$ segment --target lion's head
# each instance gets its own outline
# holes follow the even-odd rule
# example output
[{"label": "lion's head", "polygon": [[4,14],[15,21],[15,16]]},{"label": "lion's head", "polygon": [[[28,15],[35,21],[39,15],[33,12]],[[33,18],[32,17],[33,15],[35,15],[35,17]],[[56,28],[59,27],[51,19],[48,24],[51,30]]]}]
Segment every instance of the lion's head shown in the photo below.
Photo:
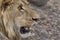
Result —
[{"label": "lion's head", "polygon": [[11,40],[15,38],[15,40],[17,36],[18,37],[17,40],[19,40],[22,36],[22,38],[26,38],[35,34],[31,32],[32,28],[32,27],[36,20],[37,21],[39,18],[39,16],[37,12],[33,10],[29,7],[29,2],[28,4],[27,0],[9,0],[7,1],[3,1],[2,5],[3,3],[2,8],[2,12],[1,12],[3,16],[3,22],[6,30],[8,34],[7,34],[9,39],[11,39]]}]

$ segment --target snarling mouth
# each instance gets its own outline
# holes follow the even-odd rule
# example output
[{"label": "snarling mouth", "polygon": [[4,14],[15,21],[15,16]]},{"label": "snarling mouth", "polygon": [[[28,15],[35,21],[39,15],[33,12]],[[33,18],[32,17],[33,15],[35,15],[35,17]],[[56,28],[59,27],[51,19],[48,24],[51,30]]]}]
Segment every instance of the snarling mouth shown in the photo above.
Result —
[{"label": "snarling mouth", "polygon": [[30,32],[30,29],[25,27],[21,27],[20,29],[20,33],[23,34]]},{"label": "snarling mouth", "polygon": [[30,36],[34,36],[35,34],[32,32],[31,32],[30,28],[26,27],[28,28],[25,27],[21,27],[20,30],[21,35],[20,33],[20,35],[22,38],[26,38]]}]

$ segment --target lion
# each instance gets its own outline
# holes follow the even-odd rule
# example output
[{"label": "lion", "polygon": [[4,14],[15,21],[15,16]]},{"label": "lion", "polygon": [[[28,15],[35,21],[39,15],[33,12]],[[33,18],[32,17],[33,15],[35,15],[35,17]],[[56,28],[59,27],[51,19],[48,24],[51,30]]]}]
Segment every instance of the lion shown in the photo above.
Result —
[{"label": "lion", "polygon": [[35,23],[40,17],[38,13],[38,11],[37,13],[34,9],[33,11],[29,6],[29,2],[26,0],[1,0],[0,5],[1,6],[0,11],[0,34],[2,38],[5,38],[1,40],[21,40],[21,38],[27,38],[34,35],[35,34],[31,32],[32,30],[32,28]]}]

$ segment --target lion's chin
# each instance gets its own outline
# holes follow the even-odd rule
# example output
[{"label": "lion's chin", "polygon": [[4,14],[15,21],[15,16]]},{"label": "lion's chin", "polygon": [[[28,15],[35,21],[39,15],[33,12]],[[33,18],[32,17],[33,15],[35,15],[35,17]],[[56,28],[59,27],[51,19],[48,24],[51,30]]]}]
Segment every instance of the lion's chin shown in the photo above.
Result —
[{"label": "lion's chin", "polygon": [[22,34],[20,34],[22,38],[27,38],[31,36],[34,36],[35,34],[36,33],[29,32],[28,33]]}]

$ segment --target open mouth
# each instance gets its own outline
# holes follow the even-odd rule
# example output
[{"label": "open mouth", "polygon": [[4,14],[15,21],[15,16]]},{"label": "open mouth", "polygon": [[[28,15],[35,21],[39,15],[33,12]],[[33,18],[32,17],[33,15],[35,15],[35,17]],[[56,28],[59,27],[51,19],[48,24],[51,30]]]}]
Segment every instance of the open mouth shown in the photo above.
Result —
[{"label": "open mouth", "polygon": [[25,38],[35,35],[33,32],[32,33],[30,29],[25,27],[21,27],[20,29],[20,33],[22,34],[20,34],[22,38]]},{"label": "open mouth", "polygon": [[21,27],[20,29],[20,33],[23,34],[30,32],[30,29],[25,27]]}]

